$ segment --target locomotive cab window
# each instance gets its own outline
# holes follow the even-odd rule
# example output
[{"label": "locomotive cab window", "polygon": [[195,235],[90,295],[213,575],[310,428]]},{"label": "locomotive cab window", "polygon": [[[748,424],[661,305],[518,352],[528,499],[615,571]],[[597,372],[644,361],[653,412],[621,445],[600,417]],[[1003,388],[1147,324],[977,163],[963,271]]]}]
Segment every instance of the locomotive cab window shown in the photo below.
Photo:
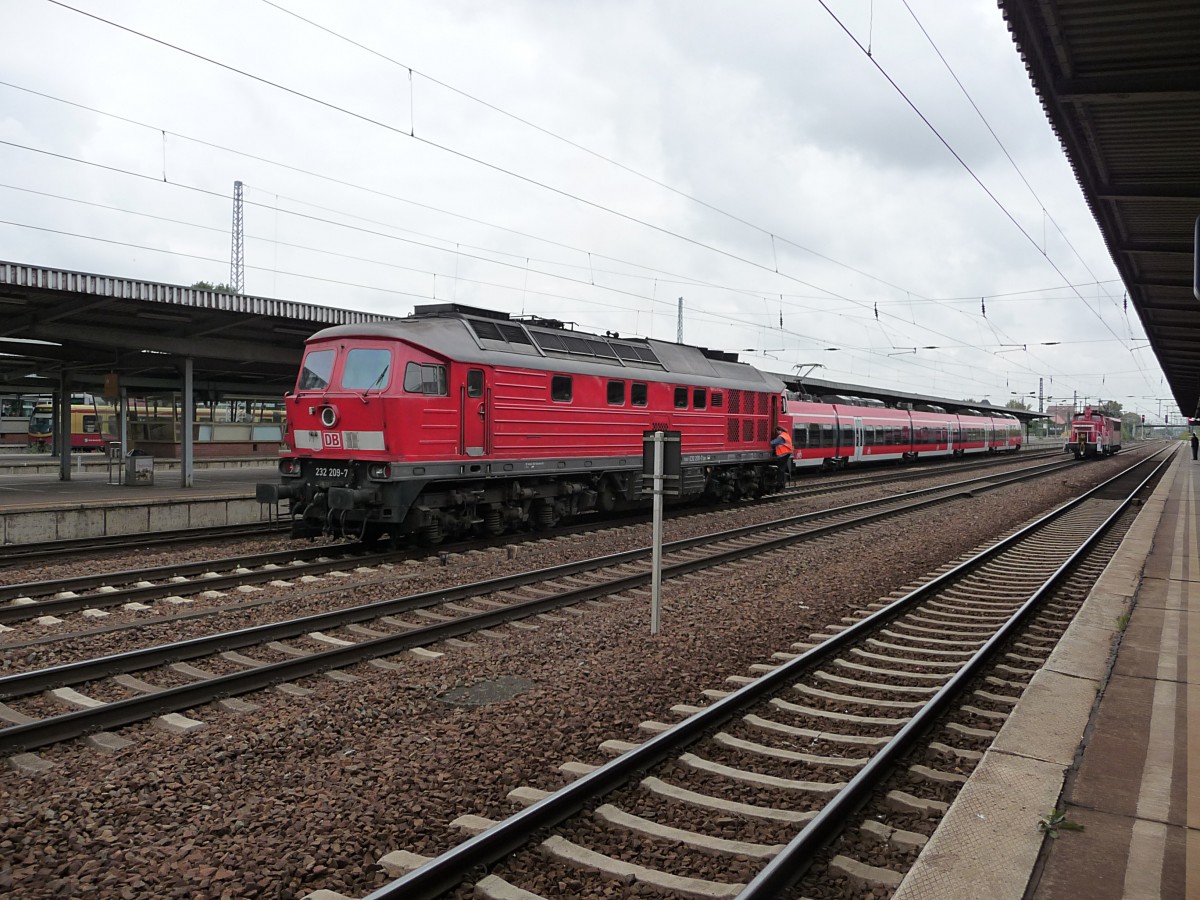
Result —
[{"label": "locomotive cab window", "polygon": [[648,384],[635,382],[631,384],[631,389],[630,393],[632,406],[644,407],[648,405]]},{"label": "locomotive cab window", "polygon": [[390,373],[391,351],[383,348],[352,348],[346,355],[341,376],[341,384],[344,389],[361,391],[382,390],[387,387]]},{"label": "locomotive cab window", "polygon": [[609,381],[607,384],[607,401],[609,405],[624,405],[625,401],[625,382],[621,381]]},{"label": "locomotive cab window", "polygon": [[297,387],[299,391],[310,390],[323,390],[328,387],[336,352],[332,349],[311,351],[305,356]]},{"label": "locomotive cab window", "polygon": [[674,390],[674,408],[681,409],[686,409],[688,405],[688,391],[686,387],[676,387]]},{"label": "locomotive cab window", "polygon": [[469,369],[467,375],[467,385],[466,383],[467,396],[471,398],[477,398],[482,396],[484,391],[484,374],[482,369]]},{"label": "locomotive cab window", "polygon": [[703,409],[707,408],[707,390],[698,388],[693,390],[693,409]]},{"label": "locomotive cab window", "polygon": [[552,377],[551,386],[551,400],[561,402],[570,402],[573,396],[572,389],[572,377],[557,375]]},{"label": "locomotive cab window", "polygon": [[443,396],[448,395],[447,387],[446,368],[442,365],[409,362],[405,368],[404,390],[409,393],[416,393]]}]

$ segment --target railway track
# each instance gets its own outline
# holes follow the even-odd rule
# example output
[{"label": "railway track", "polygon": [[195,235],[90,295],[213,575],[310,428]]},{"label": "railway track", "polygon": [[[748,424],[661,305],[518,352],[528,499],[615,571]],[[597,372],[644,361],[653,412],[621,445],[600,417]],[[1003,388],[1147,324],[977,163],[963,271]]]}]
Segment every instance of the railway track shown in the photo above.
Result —
[{"label": "railway track", "polygon": [[950,458],[940,458],[920,463],[905,464],[902,472],[889,474],[885,472],[855,470],[835,474],[804,471],[794,478],[792,484],[784,491],[769,498],[782,500],[826,493],[831,490],[848,490],[856,487],[891,484],[923,479],[942,474],[949,474],[954,467],[966,466],[973,469],[992,468],[1042,460],[1064,460],[1064,455],[1061,450],[1038,450],[1018,454],[1010,453],[996,454],[982,458],[970,457],[966,459]]},{"label": "railway track", "polygon": [[[348,543],[295,548],[241,557],[0,585],[0,590],[0,621],[5,626],[33,620],[55,625],[51,620],[72,613],[126,607],[134,612],[145,608],[148,603],[169,598],[175,601],[192,593],[231,591],[294,577],[317,576],[346,569],[395,564],[426,555],[428,551],[374,551],[361,545]],[[930,472],[924,472],[841,481],[820,486],[805,486],[777,497],[781,500],[929,477]],[[509,544],[512,537],[474,541],[454,547],[457,552]],[[1071,466],[1060,454],[1055,463],[1020,468],[1037,475]],[[595,529],[598,523],[590,522],[556,529],[553,534],[568,534]],[[982,475],[956,484],[963,487],[989,482],[995,475]],[[679,510],[677,517],[708,514],[691,510]],[[641,513],[624,523],[648,521]],[[925,489],[935,492],[944,488]]]},{"label": "railway track", "polygon": [[221,541],[240,537],[273,536],[286,534],[290,526],[276,522],[242,524],[99,536],[84,538],[4,545],[0,550],[0,568],[80,558],[92,558],[98,553],[118,552],[211,541]]},{"label": "railway track", "polygon": [[[561,884],[580,895],[600,895],[613,878],[680,896],[770,898],[891,889],[900,881],[895,859],[915,858],[926,835],[897,825],[936,818],[946,801],[885,787],[904,763],[906,777],[928,785],[927,793],[942,798],[977,758],[1068,624],[1116,542],[1112,529],[1133,519],[1128,507],[1167,464],[1147,460],[834,634],[818,634],[733,690],[707,690],[708,705],[675,707],[683,722],[643,724],[652,737],[637,746],[614,742],[602,749],[619,756],[601,767],[568,762],[560,770],[569,783],[553,792],[519,787],[509,797],[524,809],[501,823],[465,815],[455,824],[471,838],[433,860],[397,850],[380,861],[398,879],[369,895],[368,900],[394,900],[458,896],[473,882],[473,897],[553,897]],[[838,850],[881,845],[892,866],[864,863]],[[919,747],[930,764],[908,762]],[[874,796],[881,800],[864,814],[859,809]],[[802,882],[816,859],[819,870]]]},{"label": "railway track", "polygon": [[[0,753],[15,753],[158,716],[369,660],[389,666],[382,658],[403,651],[417,649],[587,601],[643,589],[651,580],[649,547],[465,586],[379,602],[0,678],[0,701],[35,697],[45,690],[77,711],[55,716],[36,703],[25,711],[5,706],[0,715],[11,726],[0,730]],[[734,562],[879,520],[1058,470],[1057,464],[1033,472],[999,473],[888,498],[783,519],[676,542],[664,547],[664,578],[675,577]],[[239,652],[247,647],[259,647],[254,657]],[[189,661],[203,658],[208,668],[199,668]],[[99,700],[97,689],[111,700]]]}]

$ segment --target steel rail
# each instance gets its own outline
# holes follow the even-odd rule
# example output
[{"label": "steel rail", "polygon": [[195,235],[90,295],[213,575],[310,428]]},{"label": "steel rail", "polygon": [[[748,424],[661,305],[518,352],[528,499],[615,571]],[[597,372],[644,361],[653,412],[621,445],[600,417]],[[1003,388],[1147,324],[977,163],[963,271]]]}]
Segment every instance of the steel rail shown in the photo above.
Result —
[{"label": "steel rail", "polygon": [[1170,462],[1169,458],[1160,462],[1092,533],[1012,615],[1009,619],[892,738],[759,873],[738,895],[738,900],[771,900],[802,877],[816,854],[842,831],[849,816],[890,773],[892,767],[922,736],[947,707],[956,701],[967,685],[978,675],[996,651],[1040,604],[1043,598],[1063,582],[1079,560],[1086,556],[1130,506],[1138,494]]},{"label": "steel rail", "polygon": [[[100,706],[0,729],[0,754],[21,752],[94,732],[124,725],[166,712],[184,710],[212,701],[492,627],[557,608],[645,586],[653,576],[648,571],[611,580],[405,632],[304,656]],[[643,547],[597,560],[588,560],[461,587],[329,613],[70,664],[0,678],[0,697],[22,696],[67,682],[78,683],[122,671],[136,671],[154,666],[308,632],[341,623],[377,618],[414,601],[423,606],[513,588],[522,578],[526,582],[551,580],[602,566],[611,567],[644,558],[648,551]],[[921,508],[953,499],[958,492],[871,512],[848,522],[831,523],[800,534],[784,534],[755,544],[732,548],[717,554],[671,564],[662,570],[667,577],[679,576]],[[672,553],[713,542],[712,534],[668,544]],[[719,535],[720,541],[767,526],[741,527]],[[778,521],[784,523],[825,514],[813,513]],[[876,504],[871,501],[849,505],[846,509]],[[992,487],[1020,479],[1006,478]]]},{"label": "steel rail", "polygon": [[[243,569],[271,564],[287,564],[296,559],[306,559],[305,570],[311,572],[334,570],[347,562],[314,563],[310,560],[339,551],[349,554],[358,565],[370,565],[408,558],[407,551],[362,552],[362,545],[347,544],[322,547],[304,547],[253,556],[211,560],[207,562],[160,566],[155,568],[17,584],[0,588],[0,601],[41,593],[68,592],[106,586],[124,580],[152,581],[175,576],[197,576],[216,569]],[[0,606],[0,626],[39,616],[50,616],[101,606],[115,606],[133,600],[153,600],[180,593],[183,583],[159,583],[141,587],[130,587],[107,594],[85,594],[58,598],[17,606]],[[838,515],[868,506],[899,502],[899,498],[919,497],[973,486],[971,490],[979,490],[979,485],[1002,486],[1010,481],[1036,477],[1067,463],[1056,463],[1046,467],[1038,467],[1019,473],[993,474],[880,499],[868,500],[731,530],[723,536],[727,539],[824,517]],[[281,576],[278,570],[261,570],[207,578],[202,582],[189,582],[188,587],[207,590],[273,580]],[[691,540],[698,544],[707,544],[714,539],[711,534]],[[668,545],[675,550],[684,550],[687,541],[679,541],[680,546]]]},{"label": "steel rail", "polygon": [[[629,782],[635,775],[661,763],[750,707],[769,697],[793,681],[797,673],[829,659],[882,624],[899,616],[938,588],[1010,548],[1088,500],[1125,475],[1120,474],[1076,498],[839,633],[643,743],[427,863],[367,895],[363,900],[432,900],[459,886],[469,873],[492,864],[525,845],[536,831],[557,825],[592,802]],[[906,727],[905,732],[912,736],[916,730]],[[758,897],[779,896],[762,892]],[[1131,470],[1148,462],[1138,461]]]},{"label": "steel rail", "polygon": [[40,596],[57,591],[85,590],[122,582],[159,580],[175,576],[194,576],[213,570],[287,563],[294,559],[305,559],[363,548],[360,544],[346,543],[316,547],[301,547],[250,555],[167,565],[136,569],[0,585],[0,602],[23,596]]},{"label": "steel rail", "polygon": [[275,522],[168,530],[153,532],[138,532],[81,538],[11,544],[0,547],[0,565],[5,566],[32,561],[97,551],[112,551],[128,548],[154,546],[193,541],[200,542],[231,537],[270,535],[288,531],[290,526]]},{"label": "steel rail", "polygon": [[[22,621],[35,617],[116,605],[132,601],[151,600],[178,594],[182,592],[210,590],[278,579],[285,575],[310,574],[388,561],[395,554],[373,554],[363,552],[361,546],[346,545],[342,548],[303,548],[264,555],[163,567],[134,573],[130,577],[152,575],[139,579],[148,581],[152,578],[187,577],[187,581],[131,586],[104,593],[84,594],[46,599],[26,604],[0,606],[0,624]],[[279,568],[229,573],[208,578],[197,577],[217,569],[258,567],[274,564]],[[18,589],[31,586],[27,584],[0,591],[0,600],[26,596]],[[91,587],[101,587],[116,579],[99,576],[86,576]],[[324,561],[320,559],[340,551],[346,555]],[[59,590],[73,593],[75,588],[63,582]],[[39,582],[33,584],[58,586],[58,582]]]},{"label": "steel rail", "polygon": [[[608,555],[423,593],[213,635],[0,677],[0,699],[8,699],[67,684],[76,684],[115,674],[122,674],[304,634],[493,593],[508,591],[527,585],[645,561],[651,549],[643,547]],[[972,492],[1046,474],[1039,471],[1006,476],[996,484],[980,485],[981,481],[994,482],[999,476],[995,475],[905,494],[906,499],[937,492],[950,493],[911,503],[899,498],[869,500],[675,541],[664,545],[664,553],[669,555],[720,542],[727,542],[773,530],[781,530],[890,503],[876,512],[797,534],[791,534],[729,552],[733,554],[670,566],[663,571],[680,575],[713,564],[713,559],[725,561],[769,551],[773,548],[815,538],[953,499],[961,487]],[[49,603],[17,609],[45,609]],[[71,598],[62,602],[78,603],[88,598]],[[280,577],[281,572],[272,572],[270,577]],[[6,609],[0,607],[0,622]],[[215,580],[205,580],[205,588]]]}]

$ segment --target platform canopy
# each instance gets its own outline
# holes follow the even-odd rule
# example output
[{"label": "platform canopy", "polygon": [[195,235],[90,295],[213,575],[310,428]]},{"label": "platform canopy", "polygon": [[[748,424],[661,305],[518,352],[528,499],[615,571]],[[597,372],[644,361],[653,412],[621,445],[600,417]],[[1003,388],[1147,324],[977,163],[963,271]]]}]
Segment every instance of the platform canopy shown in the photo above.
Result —
[{"label": "platform canopy", "polygon": [[180,390],[179,368],[185,358],[192,358],[195,391],[225,397],[279,397],[293,386],[307,336],[327,326],[386,320],[390,317],[343,309],[0,261],[0,391],[36,394],[53,390],[63,369],[70,369],[73,384],[99,393],[108,374],[116,372],[125,388],[143,394]]},{"label": "platform canopy", "polygon": [[998,0],[1035,89],[1071,163],[1180,410],[1187,416],[1200,416],[1200,304],[1194,292],[1194,241],[1200,209],[1200,1],[1182,0]]}]

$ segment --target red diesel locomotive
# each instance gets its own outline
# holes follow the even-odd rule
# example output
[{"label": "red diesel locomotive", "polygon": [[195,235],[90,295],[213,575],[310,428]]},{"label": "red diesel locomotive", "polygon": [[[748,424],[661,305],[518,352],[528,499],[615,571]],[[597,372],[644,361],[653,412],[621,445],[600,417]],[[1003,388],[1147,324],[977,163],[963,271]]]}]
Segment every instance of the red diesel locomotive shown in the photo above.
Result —
[{"label": "red diesel locomotive", "polygon": [[655,340],[581,334],[549,320],[516,321],[505,314],[452,304],[416,306],[413,316],[396,322],[341,326],[322,330],[308,340],[295,392],[286,398],[288,456],[279,463],[283,484],[259,484],[256,493],[261,503],[289,499],[296,536],[330,533],[372,540],[382,536],[436,543],[446,536],[502,532],[526,526],[549,528],[564,517],[594,510],[609,512],[641,501],[643,432],[650,430],[679,430],[683,449],[682,498],[731,501],[779,489],[780,479],[768,441],[782,414],[783,382],[727,354]]},{"label": "red diesel locomotive", "polygon": [[257,485],[259,502],[289,501],[294,536],[325,534],[436,543],[448,536],[551,527],[563,518],[593,511],[606,512],[642,504],[642,437],[647,430],[680,431],[683,463],[682,499],[727,502],[762,496],[784,486],[769,441],[776,425],[792,428],[795,466],[830,469],[865,462],[1019,449],[1023,432],[1016,417],[928,408],[894,409],[856,398],[788,397],[781,380],[721,352],[654,340],[575,332],[552,320],[515,320],[505,314],[453,304],[417,306],[412,316],[396,322],[337,326],[309,338],[295,391],[286,398],[288,456],[280,460],[282,483]]},{"label": "red diesel locomotive", "polygon": [[1113,455],[1121,449],[1121,441],[1122,427],[1120,419],[1104,415],[1090,407],[1086,407],[1082,413],[1075,414],[1072,418],[1070,430],[1064,448],[1064,452],[1073,452],[1076,459]]}]

